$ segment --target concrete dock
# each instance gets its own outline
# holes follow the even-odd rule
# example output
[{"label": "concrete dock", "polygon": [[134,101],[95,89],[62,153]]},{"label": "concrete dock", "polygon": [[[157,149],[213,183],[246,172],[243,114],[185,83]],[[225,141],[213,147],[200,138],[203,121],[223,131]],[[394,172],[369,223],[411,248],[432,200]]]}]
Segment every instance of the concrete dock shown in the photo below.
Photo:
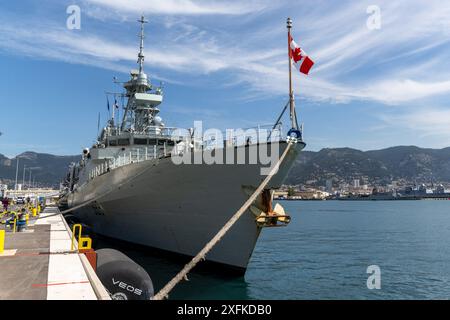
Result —
[{"label": "concrete dock", "polygon": [[[13,232],[6,227],[4,252],[0,254],[0,300],[16,299],[25,300],[109,300],[110,297],[98,278],[85,255],[77,251],[76,240],[74,250],[71,251],[72,233],[57,207],[47,207],[38,218],[30,218],[27,228],[24,232]],[[0,230],[5,229],[5,225],[0,225]]]}]

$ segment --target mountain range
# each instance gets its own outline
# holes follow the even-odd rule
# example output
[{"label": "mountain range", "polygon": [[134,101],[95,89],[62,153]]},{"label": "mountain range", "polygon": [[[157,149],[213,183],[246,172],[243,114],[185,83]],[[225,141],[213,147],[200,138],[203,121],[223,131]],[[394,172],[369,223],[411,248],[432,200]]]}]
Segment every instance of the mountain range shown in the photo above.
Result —
[{"label": "mountain range", "polygon": [[80,160],[82,156],[59,156],[48,154],[32,152],[25,152],[12,159],[10,159],[0,153],[0,182],[14,185],[16,174],[17,158],[19,158],[18,183],[22,183],[24,179],[24,166],[26,167],[25,172],[25,184],[29,184],[30,172],[31,170],[31,182],[35,181],[40,186],[45,186],[58,188],[60,183],[67,172],[69,164]]},{"label": "mountain range", "polygon": [[415,146],[398,146],[385,149],[368,151],[364,151],[348,148],[326,148],[317,152],[305,151],[299,156],[290,172],[287,182],[289,184],[298,184],[325,185],[326,180],[343,183],[350,183],[355,179],[361,179],[369,184],[378,185],[388,184],[394,180],[401,180],[412,183],[450,183],[450,147],[441,149],[420,148]]},{"label": "mountain range", "polygon": [[[320,186],[325,185],[326,180],[332,180],[333,184],[344,183],[351,183],[355,179],[360,179],[369,184],[387,184],[394,180],[401,180],[413,183],[450,183],[450,147],[441,149],[420,148],[415,146],[398,146],[380,150],[364,151],[348,148],[326,148],[319,151],[302,151],[294,164],[287,179],[286,184],[306,184]],[[29,180],[29,168],[31,168],[32,176],[40,185],[58,187],[59,183],[66,174],[69,164],[80,160],[80,156],[61,156],[32,152],[26,152],[19,155],[19,163],[18,182],[21,183],[23,179],[23,166],[27,166],[25,181]],[[9,159],[0,153],[0,182],[13,184],[15,179],[17,158]]]}]

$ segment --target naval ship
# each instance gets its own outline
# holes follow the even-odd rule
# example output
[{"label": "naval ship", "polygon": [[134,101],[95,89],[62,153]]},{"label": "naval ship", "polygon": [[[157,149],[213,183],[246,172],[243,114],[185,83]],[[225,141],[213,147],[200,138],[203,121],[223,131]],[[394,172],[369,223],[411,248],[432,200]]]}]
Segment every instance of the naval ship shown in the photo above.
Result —
[{"label": "naval ship", "polygon": [[180,163],[174,160],[187,155],[193,159],[221,152],[223,159],[236,159],[239,153],[249,160],[256,149],[265,146],[281,155],[288,145],[288,139],[295,139],[295,143],[279,166],[278,171],[262,194],[218,244],[207,256],[205,260],[245,271],[261,231],[265,227],[284,225],[289,222],[289,217],[279,205],[272,206],[273,189],[280,187],[298,154],[305,146],[301,136],[301,129],[291,129],[286,137],[282,132],[280,118],[268,128],[269,134],[264,136],[232,136],[223,141],[215,141],[215,145],[208,139],[197,135],[192,128],[183,130],[166,126],[159,115],[163,100],[163,88],[154,86],[144,71],[144,24],[148,22],[142,17],[140,21],[140,47],[137,60],[138,68],[131,71],[129,80],[123,83],[122,104],[123,115],[119,118],[114,112],[116,104],[112,108],[113,116],[109,119],[92,146],[84,149],[80,161],[71,165],[63,186],[61,199],[79,220],[90,227],[96,234],[187,256],[195,256],[254,192],[265,177],[260,171],[267,166],[254,161],[238,164],[203,163],[198,164]]}]

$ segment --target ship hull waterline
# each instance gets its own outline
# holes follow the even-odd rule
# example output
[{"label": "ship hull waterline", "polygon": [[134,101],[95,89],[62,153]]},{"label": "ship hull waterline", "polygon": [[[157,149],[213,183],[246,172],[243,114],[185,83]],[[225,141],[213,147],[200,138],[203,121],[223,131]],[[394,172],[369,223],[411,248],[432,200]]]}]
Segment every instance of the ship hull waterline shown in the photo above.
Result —
[{"label": "ship hull waterline", "polygon": [[[174,164],[170,156],[168,157],[140,162],[120,167],[96,178],[68,195],[68,208],[73,207],[92,199],[97,199],[88,205],[74,211],[74,215],[91,228],[97,234],[120,240],[187,256],[195,256],[214,236],[249,197],[248,187],[256,189],[265,177],[261,172],[262,166],[267,169],[268,165],[254,164]],[[245,271],[261,231],[255,222],[255,216],[248,210],[207,256],[205,260],[231,267],[236,270]],[[291,149],[267,188],[280,187],[298,154],[304,147],[305,143],[297,143]],[[287,146],[285,142],[276,143],[280,156]],[[237,153],[239,148],[245,148],[248,156],[249,148],[243,146],[224,148],[225,154],[232,148]]]}]

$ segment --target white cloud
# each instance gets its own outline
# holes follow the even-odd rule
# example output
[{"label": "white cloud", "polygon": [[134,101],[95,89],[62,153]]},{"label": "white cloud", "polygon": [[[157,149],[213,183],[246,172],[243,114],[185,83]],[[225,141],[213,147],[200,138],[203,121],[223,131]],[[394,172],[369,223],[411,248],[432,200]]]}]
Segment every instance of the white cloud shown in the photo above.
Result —
[{"label": "white cloud", "polygon": [[[295,83],[299,96],[314,100],[343,103],[355,100],[370,100],[388,104],[400,104],[450,93],[449,68],[443,67],[446,54],[430,55],[429,50],[449,43],[445,37],[447,24],[440,21],[450,15],[450,6],[438,1],[430,1],[424,4],[419,1],[397,2],[380,1],[382,17],[382,30],[372,32],[366,28],[366,3],[360,2],[345,6],[339,6],[323,3],[318,10],[311,1],[302,6],[284,2],[276,10],[293,15],[295,32],[300,43],[316,62],[309,77],[304,77],[294,71]],[[287,80],[287,64],[284,21],[273,20],[267,2],[261,1],[242,2],[172,0],[158,1],[118,0],[86,0],[95,9],[116,10],[135,15],[142,12],[153,14],[184,14],[183,19],[165,19],[165,34],[154,40],[146,48],[146,65],[149,72],[156,68],[163,74],[164,70],[175,71],[172,81],[176,82],[178,75],[183,81],[186,76],[199,78],[205,74],[218,73],[226,76],[227,82],[213,85],[245,84],[247,91],[245,98],[253,99],[286,94]],[[21,22],[1,19],[0,26],[1,48],[32,56],[93,65],[126,72],[136,60],[137,44],[120,42],[133,37],[107,37],[94,34],[76,33],[48,24],[43,32]],[[188,15],[209,14],[226,15],[247,13],[267,8],[259,23],[232,21],[243,24],[234,26],[239,32],[226,30],[226,17],[215,17],[214,20],[222,21],[222,29],[207,24],[200,26]],[[416,58],[413,65],[407,63],[409,58]]]},{"label": "white cloud", "polygon": [[409,110],[406,114],[380,116],[384,123],[392,127],[393,126],[408,129],[415,135],[422,137],[429,137],[438,138],[438,140],[442,146],[448,146],[448,142],[450,139],[450,108],[443,108],[424,106],[425,107]]},{"label": "white cloud", "polygon": [[373,85],[366,89],[363,89],[358,95],[363,98],[375,100],[389,104],[393,104],[417,100],[428,97],[450,93],[450,81],[434,82],[420,82],[408,79],[404,80],[391,80],[381,81]]},{"label": "white cloud", "polygon": [[152,0],[148,1],[136,0],[86,0],[87,2],[118,10],[140,14],[144,13],[151,15],[157,14],[158,15],[240,15],[263,9],[265,5],[260,1],[247,1],[239,2],[215,1],[211,0],[207,1],[183,0]]}]

